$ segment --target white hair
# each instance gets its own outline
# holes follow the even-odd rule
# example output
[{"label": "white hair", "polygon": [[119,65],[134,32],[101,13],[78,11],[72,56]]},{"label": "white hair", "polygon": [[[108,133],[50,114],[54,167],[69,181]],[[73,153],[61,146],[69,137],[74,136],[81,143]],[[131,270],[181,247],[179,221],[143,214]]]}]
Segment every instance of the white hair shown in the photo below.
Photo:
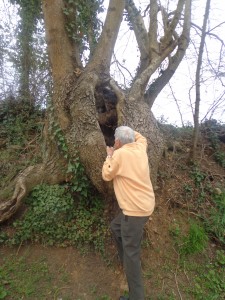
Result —
[{"label": "white hair", "polygon": [[123,145],[130,143],[133,143],[135,140],[135,135],[134,130],[127,126],[119,126],[121,127],[117,127],[115,131],[115,139],[118,139],[121,143]]}]

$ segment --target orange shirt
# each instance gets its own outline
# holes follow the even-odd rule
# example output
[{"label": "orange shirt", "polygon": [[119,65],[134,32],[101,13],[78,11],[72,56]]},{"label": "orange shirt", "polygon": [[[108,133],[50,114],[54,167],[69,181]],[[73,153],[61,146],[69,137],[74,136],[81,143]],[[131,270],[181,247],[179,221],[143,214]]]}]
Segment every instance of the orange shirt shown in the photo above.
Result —
[{"label": "orange shirt", "polygon": [[105,181],[109,181],[113,180],[114,189],[119,206],[125,215],[132,216],[150,216],[154,210],[155,202],[155,198],[152,184],[150,179],[148,158],[146,150],[147,148],[147,140],[139,133],[135,131],[135,142],[123,145],[122,147],[114,151],[112,158],[106,158],[102,170],[102,176]]}]

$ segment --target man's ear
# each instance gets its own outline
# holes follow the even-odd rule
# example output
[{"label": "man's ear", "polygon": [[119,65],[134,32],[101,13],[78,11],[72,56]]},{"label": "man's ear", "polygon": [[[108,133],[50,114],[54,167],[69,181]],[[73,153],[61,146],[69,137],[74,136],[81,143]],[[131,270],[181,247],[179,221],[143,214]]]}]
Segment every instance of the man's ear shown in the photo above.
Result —
[{"label": "man's ear", "polygon": [[115,147],[115,149],[119,149],[121,146],[120,140],[119,139],[115,139],[114,149]]}]

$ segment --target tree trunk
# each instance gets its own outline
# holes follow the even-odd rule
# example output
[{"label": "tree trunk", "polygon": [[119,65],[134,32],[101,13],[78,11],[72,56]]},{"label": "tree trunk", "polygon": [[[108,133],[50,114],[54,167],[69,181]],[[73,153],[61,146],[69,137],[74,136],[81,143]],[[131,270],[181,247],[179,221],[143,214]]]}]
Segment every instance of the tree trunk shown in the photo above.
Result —
[{"label": "tree trunk", "polygon": [[[66,173],[67,167],[67,163],[59,151],[55,143],[50,139],[47,130],[44,131],[45,139],[45,151],[43,151],[43,163],[34,166],[30,166],[23,171],[18,174],[14,180],[10,182],[4,190],[0,192],[0,223],[8,220],[11,216],[15,214],[20,207],[22,203],[22,201],[36,185],[43,183],[52,184],[56,184],[67,180],[68,173]],[[48,127],[48,123],[46,123],[46,130]]]},{"label": "tree trunk", "polygon": [[[79,158],[85,169],[87,175],[95,187],[109,202],[114,196],[111,183],[103,182],[101,174],[102,166],[106,156],[106,142],[111,141],[113,144],[114,134],[114,129],[120,125],[125,124],[140,132],[147,137],[149,144],[148,150],[151,168],[151,177],[154,185],[156,183],[158,163],[161,157],[164,145],[162,136],[157,126],[157,123],[148,106],[144,101],[130,101],[128,94],[126,99],[120,104],[121,117],[113,119],[114,124],[109,122],[109,130],[103,134],[102,129],[99,123],[99,115],[97,109],[102,98],[100,94],[96,92],[101,86],[106,87],[105,80],[103,84],[95,72],[83,72],[78,80],[75,74],[63,80],[57,89],[59,91],[55,95],[55,102],[59,99],[63,99],[65,104],[63,112],[67,111],[67,124],[63,123],[63,130],[68,148],[68,153],[71,160],[75,160],[79,152]],[[63,153],[58,151],[56,143],[53,144],[50,138],[49,125],[46,123],[46,146],[48,150],[43,158],[43,164],[29,167],[23,172],[11,183],[9,187],[0,194],[0,198],[2,202],[0,206],[0,222],[7,220],[17,211],[21,204],[22,200],[32,189],[36,185],[42,183],[54,184],[66,181],[66,175],[67,163],[63,157]],[[57,115],[59,120],[62,120],[61,116]],[[113,88],[108,84],[108,88]],[[65,90],[67,91],[65,98]]]},{"label": "tree trunk", "polygon": [[[190,30],[191,8],[191,0],[179,0],[171,18],[162,8],[157,6],[157,1],[150,1],[150,12],[151,18],[149,30],[146,29],[140,13],[132,0],[110,0],[105,22],[97,44],[85,68],[81,66],[80,48],[80,42],[72,41],[66,30],[66,18],[63,12],[68,2],[61,0],[43,0],[42,4],[45,22],[46,38],[51,66],[54,86],[51,104],[54,109],[53,113],[49,115],[49,122],[46,126],[46,138],[47,151],[44,156],[42,165],[31,167],[26,170],[11,184],[11,188],[5,196],[0,196],[0,201],[4,201],[0,207],[1,222],[7,219],[19,206],[23,198],[31,189],[34,185],[43,182],[52,183],[59,183],[66,180],[66,157],[70,157],[70,162],[76,162],[78,155],[87,175],[95,187],[109,201],[114,195],[112,188],[112,184],[104,182],[101,175],[102,166],[106,156],[106,145],[113,145],[115,128],[121,125],[127,125],[140,132],[147,138],[149,146],[148,151],[153,185],[156,185],[158,165],[164,148],[163,138],[157,126],[157,122],[151,112],[150,108],[156,97],[174,73],[180,62],[188,45]],[[140,67],[129,90],[123,91],[110,76],[110,65],[121,22],[122,22],[125,6],[134,29],[141,55]],[[161,66],[168,57],[169,63],[161,78],[154,86],[154,92],[152,95],[152,84],[148,85],[150,78]],[[159,10],[164,11],[164,35],[159,39],[157,26]],[[184,16],[183,21],[183,29],[180,34],[175,31],[183,12]],[[60,152],[56,146],[62,142],[57,135],[58,129],[62,133],[64,150]],[[51,130],[52,124],[57,124],[57,128]],[[51,139],[54,135],[56,139],[54,144]],[[78,9],[76,16],[80,15]]]},{"label": "tree trunk", "polygon": [[196,156],[197,146],[199,134],[199,113],[201,97],[200,95],[201,77],[200,73],[201,73],[202,60],[203,56],[204,48],[206,33],[206,28],[209,15],[210,7],[210,1],[212,0],[207,0],[205,9],[205,13],[203,22],[201,39],[199,51],[198,55],[198,59],[196,71],[196,80],[195,78],[196,92],[195,106],[194,115],[194,127],[192,141],[192,148],[190,154],[190,161],[194,162],[196,160]]}]

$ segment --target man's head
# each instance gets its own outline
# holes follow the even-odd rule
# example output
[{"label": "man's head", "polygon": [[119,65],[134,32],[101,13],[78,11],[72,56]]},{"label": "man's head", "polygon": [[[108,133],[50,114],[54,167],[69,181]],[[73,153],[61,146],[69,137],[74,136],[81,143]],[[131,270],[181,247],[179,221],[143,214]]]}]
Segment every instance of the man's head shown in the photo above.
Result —
[{"label": "man's head", "polygon": [[115,131],[115,141],[114,148],[117,149],[121,147],[126,144],[131,143],[133,143],[135,140],[135,135],[134,130],[127,126],[119,126],[121,127],[117,127]]}]

